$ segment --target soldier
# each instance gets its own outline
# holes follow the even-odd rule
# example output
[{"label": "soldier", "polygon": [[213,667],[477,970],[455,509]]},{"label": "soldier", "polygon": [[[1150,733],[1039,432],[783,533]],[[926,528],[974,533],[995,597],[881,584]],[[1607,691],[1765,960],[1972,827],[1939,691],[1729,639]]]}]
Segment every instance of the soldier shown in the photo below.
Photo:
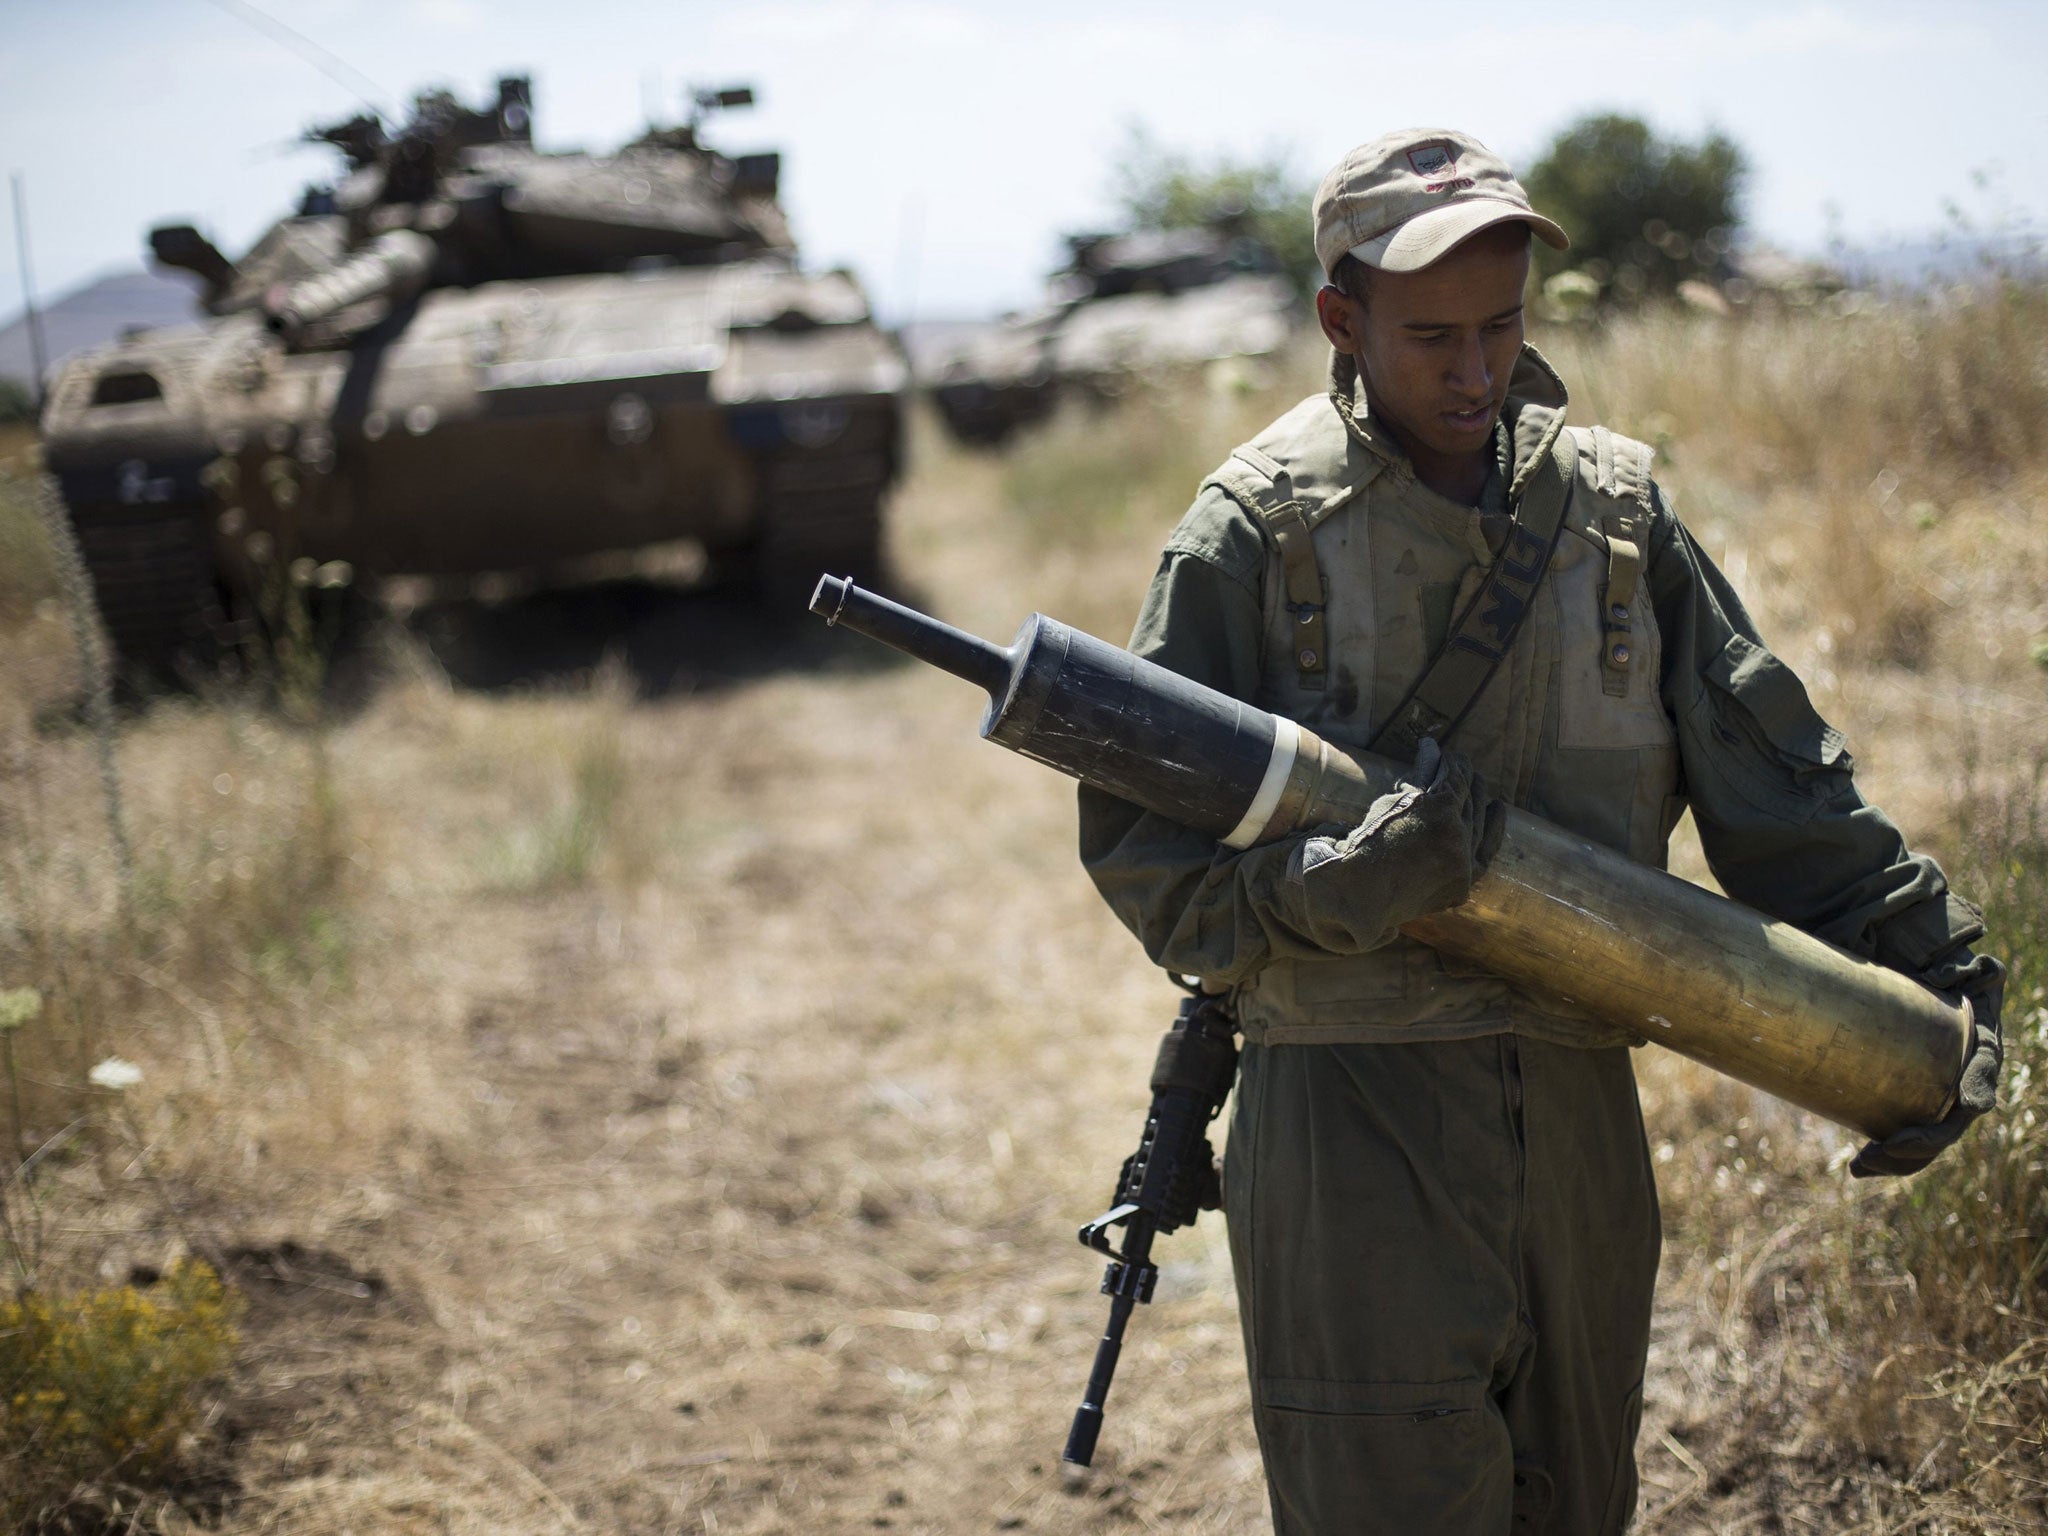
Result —
[{"label": "soldier", "polygon": [[[1862,1150],[1857,1175],[1915,1172],[1994,1103],[2002,971],[1972,950],[1982,919],[1858,792],[1841,736],[1823,721],[1651,478],[1649,448],[1598,428],[1564,427],[1565,385],[1522,335],[1531,238],[1566,247],[1500,160],[1464,133],[1418,130],[1385,135],[1345,156],[1315,195],[1319,322],[1334,351],[1330,389],[1287,412],[1213,473],[1167,543],[1130,648],[1171,669],[1299,721],[1338,745],[1414,756],[1413,782],[1352,828],[1327,827],[1241,852],[1093,789],[1081,791],[1083,860],[1105,898],[1158,964],[1233,993],[1246,1041],[1225,1166],[1225,1204],[1258,1431],[1278,1534],[1621,1532],[1637,1501],[1634,1455],[1661,1228],[1626,1034],[1556,1010],[1397,933],[1400,923],[1461,902],[1496,839],[1504,800],[1661,868],[1670,831],[1689,805],[1714,874],[1734,898],[1976,1004],[1981,1022],[1954,1112]],[[1466,603],[1494,565],[1520,582],[1521,602]]]}]

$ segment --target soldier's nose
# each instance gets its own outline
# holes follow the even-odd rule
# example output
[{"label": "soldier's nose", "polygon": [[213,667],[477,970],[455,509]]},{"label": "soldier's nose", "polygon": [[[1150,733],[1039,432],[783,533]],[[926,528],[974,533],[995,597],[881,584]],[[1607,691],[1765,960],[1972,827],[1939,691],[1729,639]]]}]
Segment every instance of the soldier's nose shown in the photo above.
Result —
[{"label": "soldier's nose", "polygon": [[1491,393],[1492,377],[1482,348],[1476,337],[1455,352],[1446,380],[1450,388],[1473,404],[1480,403]]}]

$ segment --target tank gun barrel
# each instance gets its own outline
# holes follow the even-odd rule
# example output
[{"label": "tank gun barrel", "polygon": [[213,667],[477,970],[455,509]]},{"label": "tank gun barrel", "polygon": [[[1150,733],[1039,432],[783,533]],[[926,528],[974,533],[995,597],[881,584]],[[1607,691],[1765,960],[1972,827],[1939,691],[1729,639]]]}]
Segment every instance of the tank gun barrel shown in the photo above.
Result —
[{"label": "tank gun barrel", "polygon": [[357,304],[379,296],[400,304],[423,290],[437,256],[435,243],[429,236],[403,229],[384,233],[325,272],[303,280],[266,298],[264,305],[266,326],[294,350],[303,346],[309,328]]},{"label": "tank gun barrel", "polygon": [[[1510,809],[1503,842],[1460,906],[1408,923],[1402,931],[1447,955],[1481,967],[1572,1013],[1608,1022],[1874,1138],[1940,1119],[1953,1099],[1970,1033],[1968,1010],[1896,973],[1528,813]],[[812,611],[982,686],[991,697],[981,734],[1032,759],[1242,849],[1321,824],[1356,825],[1404,771],[1388,758],[1337,748],[1294,721],[1258,709],[1036,613],[1004,649],[828,576],[812,597]]]},{"label": "tank gun barrel", "polygon": [[167,225],[150,230],[149,243],[153,257],[160,265],[191,271],[206,283],[206,300],[210,304],[226,293],[236,279],[236,268],[211,241],[191,225]]}]

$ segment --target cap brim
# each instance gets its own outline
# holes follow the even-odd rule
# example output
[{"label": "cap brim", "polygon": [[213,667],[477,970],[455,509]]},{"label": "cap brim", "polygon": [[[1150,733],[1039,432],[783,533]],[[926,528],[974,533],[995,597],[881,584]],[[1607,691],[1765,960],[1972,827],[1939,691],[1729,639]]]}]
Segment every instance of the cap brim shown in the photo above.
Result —
[{"label": "cap brim", "polygon": [[1349,254],[1370,267],[1392,272],[1412,272],[1430,266],[1463,241],[1484,229],[1507,222],[1525,222],[1537,237],[1556,250],[1569,249],[1569,239],[1559,225],[1519,203],[1502,198],[1471,196],[1449,202],[1413,217],[1387,233],[1351,248]]}]

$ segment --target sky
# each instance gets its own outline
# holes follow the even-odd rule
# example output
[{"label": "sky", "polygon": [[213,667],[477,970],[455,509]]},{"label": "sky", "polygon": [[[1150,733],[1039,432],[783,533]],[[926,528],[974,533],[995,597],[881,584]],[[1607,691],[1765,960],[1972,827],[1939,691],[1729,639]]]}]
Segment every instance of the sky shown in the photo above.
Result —
[{"label": "sky", "polygon": [[[292,145],[300,129],[358,109],[351,91],[237,15],[250,3],[329,50],[390,110],[430,83],[481,100],[499,73],[531,72],[542,147],[612,147],[641,128],[651,92],[674,117],[685,85],[754,84],[760,106],[719,119],[708,136],[726,151],[782,150],[785,201],[809,265],[852,267],[890,320],[980,315],[1031,303],[1067,229],[1101,228],[1112,218],[1111,171],[1135,124],[1163,145],[1203,156],[1287,156],[1310,182],[1354,144],[1395,126],[1463,127],[1524,167],[1561,128],[1589,110],[1631,111],[1672,136],[1727,131],[1751,157],[1750,227],[1768,242],[1802,253],[1924,240],[1955,228],[2037,234],[2048,224],[2048,2],[2013,0],[1618,3],[1418,4],[1105,0],[960,5],[915,0],[63,0],[0,0],[0,170],[24,177],[36,284],[46,297],[139,261],[149,225],[190,219],[235,256],[333,164],[330,152]],[[0,316],[18,310],[21,291],[12,208],[0,208]]]}]

